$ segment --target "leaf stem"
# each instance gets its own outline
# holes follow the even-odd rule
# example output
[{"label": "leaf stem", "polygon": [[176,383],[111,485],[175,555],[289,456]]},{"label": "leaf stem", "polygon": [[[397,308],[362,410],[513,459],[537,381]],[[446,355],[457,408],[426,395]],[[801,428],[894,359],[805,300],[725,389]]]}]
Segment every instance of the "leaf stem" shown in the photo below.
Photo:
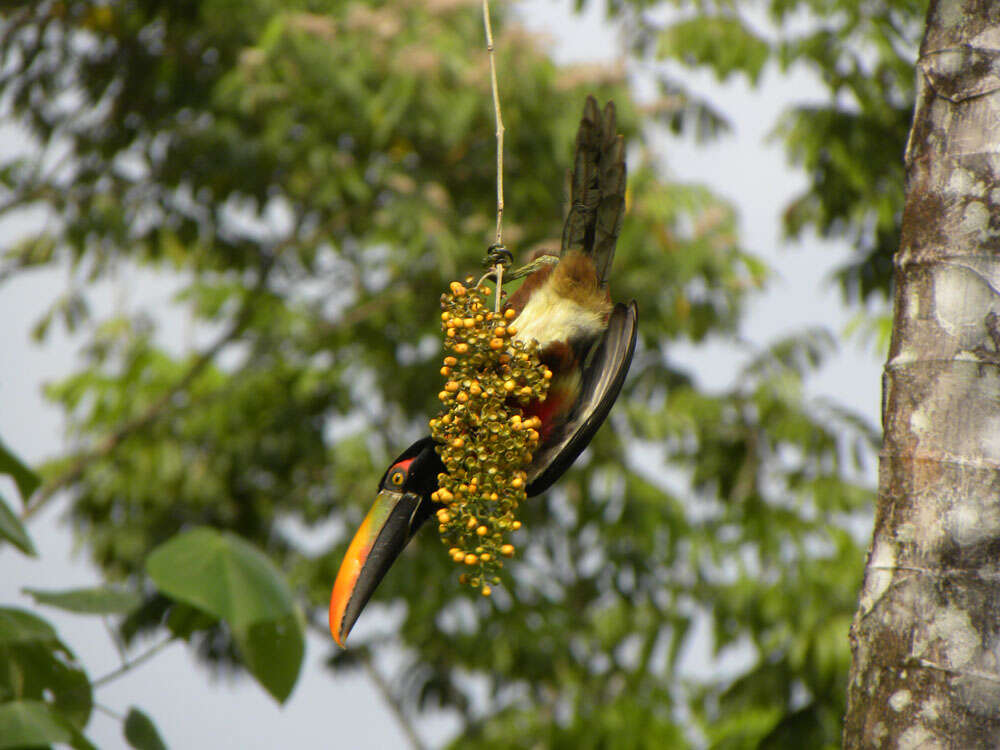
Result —
[{"label": "leaf stem", "polygon": [[177,636],[170,636],[170,637],[156,644],[130,661],[124,662],[121,666],[102,676],[92,681],[91,687],[95,689],[109,683],[128,672],[146,662],[165,648],[175,642]]},{"label": "leaf stem", "polygon": [[93,707],[97,710],[105,714],[115,720],[120,722],[124,722],[126,717],[117,711],[94,701]]}]

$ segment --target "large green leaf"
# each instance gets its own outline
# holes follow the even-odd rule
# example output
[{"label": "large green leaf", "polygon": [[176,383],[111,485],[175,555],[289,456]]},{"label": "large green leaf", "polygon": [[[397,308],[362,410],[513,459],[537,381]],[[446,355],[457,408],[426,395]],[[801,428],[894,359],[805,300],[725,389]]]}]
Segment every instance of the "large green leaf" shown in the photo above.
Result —
[{"label": "large green leaf", "polygon": [[108,615],[113,614],[126,614],[142,604],[142,597],[135,592],[123,588],[106,585],[60,591],[49,591],[27,588],[21,590],[32,597],[36,603],[55,607],[75,613]]},{"label": "large green leaf", "polygon": [[300,671],[305,649],[302,625],[296,613],[283,618],[259,622],[235,631],[235,637],[246,667],[274,698],[283,703],[291,693]]},{"label": "large green leaf", "polygon": [[167,595],[217,617],[230,625],[246,667],[272,696],[282,703],[291,692],[300,670],[304,652],[304,635],[301,620],[283,575],[267,558],[252,546],[234,535],[201,528],[180,535],[158,547],[147,560],[147,571],[159,589]]},{"label": "large green leaf", "polygon": [[26,465],[6,447],[0,439],[0,474],[5,474],[12,477],[25,503],[41,483],[40,477]]},{"label": "large green leaf", "polygon": [[269,559],[248,543],[229,533],[223,534],[209,528],[199,528],[179,535],[156,548],[147,559],[147,571],[156,586],[168,596],[193,605],[222,619],[236,630],[243,629],[258,622],[286,617],[295,611],[292,595],[282,575]]},{"label": "large green leaf", "polygon": [[27,554],[35,557],[37,553],[32,542],[19,518],[14,514],[4,499],[0,496],[0,539],[4,539],[13,544]]},{"label": "large green leaf", "polygon": [[10,702],[0,705],[0,749],[46,746],[55,743],[66,743],[79,750],[94,750],[94,748],[73,725],[48,705],[40,701],[23,700]]},{"label": "large green leaf", "polygon": [[161,738],[152,720],[143,712],[137,708],[131,707],[126,717],[123,728],[125,738],[131,747],[141,750],[166,750],[166,745]]}]

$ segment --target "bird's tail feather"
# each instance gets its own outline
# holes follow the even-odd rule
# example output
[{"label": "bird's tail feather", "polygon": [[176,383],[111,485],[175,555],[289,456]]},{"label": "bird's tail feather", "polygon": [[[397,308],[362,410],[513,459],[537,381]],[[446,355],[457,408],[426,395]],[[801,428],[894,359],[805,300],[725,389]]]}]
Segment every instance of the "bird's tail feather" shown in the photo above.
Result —
[{"label": "bird's tail feather", "polygon": [[616,132],[616,121],[614,103],[609,101],[602,112],[593,96],[588,96],[576,140],[576,151],[573,171],[569,181],[570,205],[563,231],[561,254],[577,249],[591,256],[602,284],[606,283],[624,216],[625,204],[626,172],[623,137]]}]

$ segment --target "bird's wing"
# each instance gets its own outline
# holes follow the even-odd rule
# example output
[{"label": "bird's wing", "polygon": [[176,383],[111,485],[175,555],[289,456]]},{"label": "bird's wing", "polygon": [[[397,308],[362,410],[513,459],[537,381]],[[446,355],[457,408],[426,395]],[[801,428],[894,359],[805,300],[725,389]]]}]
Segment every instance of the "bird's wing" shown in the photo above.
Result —
[{"label": "bird's wing", "polygon": [[534,496],[542,493],[565,472],[589,443],[611,409],[622,387],[632,359],[637,333],[637,308],[634,301],[626,305],[616,304],[610,316],[607,330],[583,367],[580,395],[571,410],[557,437],[546,444],[536,454],[528,471],[527,495]]}]

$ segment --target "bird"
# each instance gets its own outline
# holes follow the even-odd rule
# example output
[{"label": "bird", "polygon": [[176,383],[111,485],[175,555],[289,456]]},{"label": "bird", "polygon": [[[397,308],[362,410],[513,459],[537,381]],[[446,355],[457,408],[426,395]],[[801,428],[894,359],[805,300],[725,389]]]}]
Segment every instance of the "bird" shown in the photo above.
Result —
[{"label": "bird", "polygon": [[[612,303],[607,282],[625,212],[626,167],[623,135],[617,133],[614,102],[609,101],[602,110],[593,96],[587,97],[576,138],[574,163],[569,178],[569,207],[564,221],[558,262],[540,265],[507,300],[503,310],[514,310],[515,340],[537,341],[540,361],[553,372],[546,399],[528,403],[523,410],[526,418],[538,417],[539,442],[527,470],[526,496],[541,495],[564,474],[589,443],[609,413],[625,381],[635,347],[638,318],[637,303]],[[335,580],[329,608],[329,626],[334,639],[341,647],[371,596],[401,552],[429,517],[442,507],[432,499],[445,468],[430,435],[413,443],[388,466],[379,483],[376,499],[348,547]]]}]

